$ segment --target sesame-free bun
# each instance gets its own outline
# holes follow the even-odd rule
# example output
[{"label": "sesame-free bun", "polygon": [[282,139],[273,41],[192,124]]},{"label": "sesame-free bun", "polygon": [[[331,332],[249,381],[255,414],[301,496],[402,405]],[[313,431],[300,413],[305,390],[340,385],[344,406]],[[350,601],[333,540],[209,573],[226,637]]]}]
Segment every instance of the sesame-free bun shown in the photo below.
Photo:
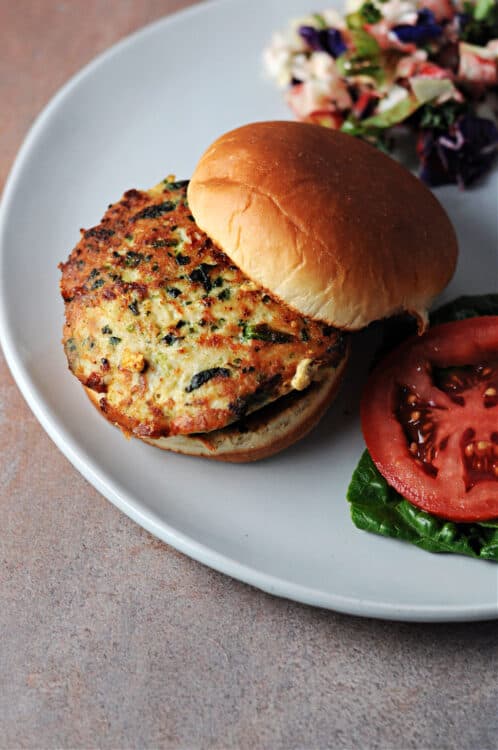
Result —
[{"label": "sesame-free bun", "polygon": [[404,311],[414,314],[421,323],[427,319],[427,307],[452,277],[456,265],[457,243],[453,227],[439,202],[421,182],[397,162],[354,137],[316,125],[286,121],[252,123],[221,136],[205,152],[195,170],[188,189],[189,205],[198,226],[254,281],[300,312],[342,329],[357,330],[376,320]]},{"label": "sesame-free bun", "polygon": [[[250,462],[271,456],[285,449],[305,436],[318,422],[332,402],[341,383],[349,355],[349,346],[336,369],[332,369],[321,381],[312,383],[305,391],[300,392],[296,391],[275,401],[267,406],[251,414],[242,423],[236,423],[222,429],[209,432],[189,435],[177,435],[153,439],[142,437],[145,442],[165,450],[228,462]],[[85,392],[100,412],[99,394],[85,386]]]}]

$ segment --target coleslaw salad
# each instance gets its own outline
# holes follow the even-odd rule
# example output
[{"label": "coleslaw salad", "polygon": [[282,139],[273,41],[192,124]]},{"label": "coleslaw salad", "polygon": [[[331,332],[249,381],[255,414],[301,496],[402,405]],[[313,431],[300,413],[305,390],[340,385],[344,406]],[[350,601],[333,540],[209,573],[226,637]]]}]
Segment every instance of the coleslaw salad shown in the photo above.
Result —
[{"label": "coleslaw salad", "polygon": [[286,101],[298,119],[342,130],[389,151],[401,127],[413,134],[421,168],[421,177],[430,185],[455,183],[467,187],[488,170],[498,149],[498,129],[496,125],[496,95],[498,88],[498,0],[479,0],[472,2],[443,0],[348,0],[344,16],[330,9],[291,21],[287,29],[274,33],[270,44],[264,52],[264,61],[267,72],[285,92]]}]

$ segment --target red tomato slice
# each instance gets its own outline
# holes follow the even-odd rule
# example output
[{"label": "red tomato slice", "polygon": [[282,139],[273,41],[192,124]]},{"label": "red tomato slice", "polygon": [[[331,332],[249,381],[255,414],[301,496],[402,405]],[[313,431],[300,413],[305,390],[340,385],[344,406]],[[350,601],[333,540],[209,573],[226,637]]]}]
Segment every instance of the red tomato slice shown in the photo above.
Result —
[{"label": "red tomato slice", "polygon": [[498,518],[498,316],[486,316],[436,326],[425,335],[409,339],[378,365],[367,382],[361,405],[362,428],[367,446],[374,462],[387,481],[404,497],[419,508],[446,519],[461,522],[468,522]]}]

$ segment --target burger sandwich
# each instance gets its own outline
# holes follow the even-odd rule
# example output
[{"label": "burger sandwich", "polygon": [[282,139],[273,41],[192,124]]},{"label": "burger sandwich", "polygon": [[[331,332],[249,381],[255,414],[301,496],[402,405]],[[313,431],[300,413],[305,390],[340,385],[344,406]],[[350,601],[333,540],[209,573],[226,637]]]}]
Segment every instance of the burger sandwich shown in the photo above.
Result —
[{"label": "burger sandwich", "polygon": [[455,235],[448,218],[432,193],[404,168],[366,143],[316,125],[291,122],[263,122],[244,126],[220,137],[203,155],[189,182],[168,178],[149,191],[128,190],[119,202],[110,205],[99,225],[84,231],[66,263],[61,264],[61,290],[65,305],[64,345],[70,369],[103,415],[125,433],[167,450],[230,461],[251,461],[276,453],[305,435],[321,417],[337,392],[349,354],[349,333],[377,320],[405,311],[416,317],[421,331],[426,325],[428,306],[453,275],[457,252]]}]

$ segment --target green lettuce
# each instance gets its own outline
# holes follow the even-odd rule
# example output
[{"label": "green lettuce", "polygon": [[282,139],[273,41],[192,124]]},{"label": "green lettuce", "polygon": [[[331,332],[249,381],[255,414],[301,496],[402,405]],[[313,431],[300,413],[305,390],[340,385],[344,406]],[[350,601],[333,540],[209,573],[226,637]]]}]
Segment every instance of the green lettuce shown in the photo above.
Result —
[{"label": "green lettuce", "polygon": [[459,524],[443,520],[417,508],[407,501],[389,485],[373,463],[369,453],[365,450],[354,472],[347,493],[347,498],[350,504],[352,520],[358,528],[372,533],[395,538],[409,542],[427,551],[435,553],[455,553],[485,559],[498,561],[498,521],[467,524]]},{"label": "green lettuce", "polygon": [[461,40],[479,46],[485,46],[490,40],[498,38],[498,3],[494,0],[477,0],[477,3],[469,2],[464,2],[464,13],[467,17],[467,20],[460,35]]},{"label": "green lettuce", "polygon": [[[456,523],[436,517],[415,507],[391,487],[375,466],[369,452],[365,450],[353,475],[347,493],[353,522],[358,528],[369,532],[410,542],[420,548],[433,553],[455,553],[483,559],[498,561],[498,520],[475,523]],[[485,315],[498,315],[498,294],[462,296],[440,308],[431,315],[431,325]]]},{"label": "green lettuce", "polygon": [[345,120],[341,127],[342,132],[358,137],[371,143],[382,150],[389,151],[386,142],[386,134],[388,130],[404,121],[412,115],[423,106],[423,102],[418,100],[413,94],[411,94],[391,107],[377,114],[363,120],[359,120],[352,114]]},{"label": "green lettuce", "polygon": [[437,309],[430,317],[431,326],[432,325],[475,317],[490,315],[498,315],[498,294],[489,294],[485,295],[461,296]]}]

